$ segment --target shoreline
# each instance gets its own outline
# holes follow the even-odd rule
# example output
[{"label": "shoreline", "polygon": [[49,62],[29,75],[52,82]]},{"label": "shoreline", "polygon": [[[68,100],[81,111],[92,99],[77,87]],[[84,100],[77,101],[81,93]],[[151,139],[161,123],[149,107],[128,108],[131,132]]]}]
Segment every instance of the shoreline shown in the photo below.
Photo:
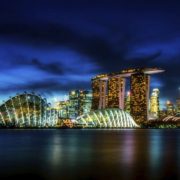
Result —
[{"label": "shoreline", "polygon": [[117,130],[115,129],[119,130],[123,130],[130,129],[134,130],[147,129],[147,130],[150,129],[180,129],[180,127],[163,127],[165,128],[159,127],[161,128],[155,127],[150,127],[144,128],[146,127],[138,128],[90,128],[76,127],[72,128],[66,127],[0,127],[0,130],[4,129],[11,130],[11,129],[14,130],[21,130],[25,129],[23,130],[29,129],[29,130],[33,129],[31,130],[35,129],[39,130],[50,129],[92,129],[93,131],[93,129],[97,130],[95,129],[99,130],[97,129],[102,130]]}]

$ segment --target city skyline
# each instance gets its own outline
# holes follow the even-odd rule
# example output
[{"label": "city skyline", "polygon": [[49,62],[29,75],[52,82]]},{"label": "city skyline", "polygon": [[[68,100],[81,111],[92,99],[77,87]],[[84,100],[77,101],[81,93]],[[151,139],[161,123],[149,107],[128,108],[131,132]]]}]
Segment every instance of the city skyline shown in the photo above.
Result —
[{"label": "city skyline", "polygon": [[178,16],[180,15],[179,8],[179,4],[175,1],[168,2],[160,1],[156,2],[148,1],[144,4],[139,1],[135,2],[130,0],[126,2],[106,1],[90,2],[80,1],[37,1],[25,1],[20,0],[15,2],[6,1],[1,3],[0,20],[0,31],[1,45],[0,43],[1,73],[0,101],[7,100],[9,96],[14,96],[17,92],[32,91],[42,94],[52,101],[53,97],[61,99],[71,90],[76,89],[91,89],[90,79],[97,74],[112,72],[117,72],[124,68],[141,67],[159,67],[167,70],[163,74],[152,77],[151,89],[157,87],[160,91],[160,100],[164,105],[167,99],[175,102],[179,95],[178,93],[180,84],[178,77],[179,75],[179,49],[180,41]]},{"label": "city skyline", "polygon": [[142,180],[157,179],[180,179],[180,78],[180,25],[179,21],[180,15],[180,0],[174,0],[43,0],[1,0],[0,5],[0,150],[0,179],[37,179],[48,180],[65,179],[69,180],[90,179],[95,180],[116,179],[129,180],[138,179]]}]

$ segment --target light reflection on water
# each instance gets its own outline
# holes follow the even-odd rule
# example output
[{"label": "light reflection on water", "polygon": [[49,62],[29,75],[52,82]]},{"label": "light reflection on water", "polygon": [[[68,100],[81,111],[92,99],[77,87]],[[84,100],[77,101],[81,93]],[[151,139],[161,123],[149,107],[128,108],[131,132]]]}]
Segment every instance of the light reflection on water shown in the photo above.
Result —
[{"label": "light reflection on water", "polygon": [[166,149],[163,149],[164,145],[161,143],[163,143],[162,138],[162,134],[157,131],[152,130],[151,132],[150,130],[150,139],[149,144],[150,142],[149,148],[150,146],[149,154],[149,158],[150,164],[154,172],[158,173],[159,171],[159,167],[163,166],[162,165],[162,157],[163,153],[162,152]]},{"label": "light reflection on water", "polygon": [[179,167],[180,169],[180,130],[144,129],[135,130],[130,129],[96,130],[87,130],[83,129],[70,130],[0,130],[0,177],[22,178],[31,179],[35,178],[42,179],[176,179],[180,178]]}]

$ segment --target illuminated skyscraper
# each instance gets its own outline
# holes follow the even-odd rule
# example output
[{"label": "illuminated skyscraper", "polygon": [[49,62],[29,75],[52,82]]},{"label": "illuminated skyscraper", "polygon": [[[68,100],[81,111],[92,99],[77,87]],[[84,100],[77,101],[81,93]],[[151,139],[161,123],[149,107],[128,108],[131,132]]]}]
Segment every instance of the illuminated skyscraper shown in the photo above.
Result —
[{"label": "illuminated skyscraper", "polygon": [[149,95],[150,77],[152,74],[164,72],[164,70],[156,68],[137,68],[135,69],[129,69],[121,71],[121,74],[125,76],[126,77],[130,77],[130,89],[131,93],[130,106],[130,113],[134,120],[135,120],[137,124],[142,125],[146,123],[146,122],[149,118],[148,112],[149,108],[148,109]]},{"label": "illuminated skyscraper", "polygon": [[150,98],[150,114],[154,119],[155,117],[155,119],[159,117],[159,89],[153,89],[153,91]]},{"label": "illuminated skyscraper", "polygon": [[103,109],[106,107],[107,101],[106,103],[107,97],[106,99],[107,93],[107,80],[100,80],[100,100],[99,104],[98,109]]},{"label": "illuminated skyscraper", "polygon": [[105,74],[101,74],[103,75],[99,75],[92,79],[92,110],[95,110],[105,108],[105,107],[107,103],[106,101],[107,101],[106,93],[108,92],[106,92],[107,86],[107,75]]},{"label": "illuminated skyscraper", "polygon": [[125,83],[125,79],[120,77],[121,76],[116,76],[118,77],[110,77],[108,83],[108,108],[119,108],[124,109],[124,99]]},{"label": "illuminated skyscraper", "polygon": [[99,89],[100,84],[100,80],[95,78],[93,79],[92,80],[92,87],[93,97],[92,106],[92,110],[94,110],[98,109],[99,105],[100,97],[100,87]]},{"label": "illuminated skyscraper", "polygon": [[58,116],[61,118],[68,118],[69,116],[69,101],[59,101],[61,102],[57,102],[55,108],[58,112]]},{"label": "illuminated skyscraper", "polygon": [[75,91],[70,91],[69,94],[69,108],[68,106],[69,112],[69,118],[76,118],[76,117],[81,115],[85,113],[89,113],[91,109],[92,99],[92,95],[91,91],[77,90],[73,90]]},{"label": "illuminated skyscraper", "polygon": [[86,113],[89,113],[91,111],[92,101],[92,93],[91,91],[83,90],[84,91],[80,91],[79,104],[80,104],[79,109],[78,115],[82,115]]},{"label": "illuminated skyscraper", "polygon": [[174,106],[172,102],[168,100],[166,103],[166,106],[167,116],[171,116],[175,115],[175,110]]},{"label": "illuminated skyscraper", "polygon": [[130,91],[128,91],[126,96],[125,99],[125,108],[124,108],[126,112],[130,113]]},{"label": "illuminated skyscraper", "polygon": [[96,77],[92,79],[92,89],[93,93],[92,110],[102,109],[107,108],[119,108],[124,109],[125,89],[125,82],[126,78],[130,77],[131,94],[130,105],[130,113],[134,119],[138,124],[144,124],[148,119],[148,107],[149,97],[150,75],[152,74],[159,73],[164,71],[164,70],[156,68],[138,68],[134,69],[130,69],[124,70],[119,73],[104,74],[96,76]]},{"label": "illuminated skyscraper", "polygon": [[113,74],[101,74],[103,75],[99,75],[92,79],[92,89],[93,93],[92,110],[102,109],[107,108],[119,108],[124,109],[124,101],[125,83],[125,79],[118,75],[117,76]]},{"label": "illuminated skyscraper", "polygon": [[130,111],[132,116],[138,124],[143,124],[146,120],[147,122],[148,116],[148,109],[149,91],[149,87],[150,79],[149,75],[142,73],[135,73],[137,74],[132,74],[130,79],[131,83],[131,96],[130,107],[131,111]]}]

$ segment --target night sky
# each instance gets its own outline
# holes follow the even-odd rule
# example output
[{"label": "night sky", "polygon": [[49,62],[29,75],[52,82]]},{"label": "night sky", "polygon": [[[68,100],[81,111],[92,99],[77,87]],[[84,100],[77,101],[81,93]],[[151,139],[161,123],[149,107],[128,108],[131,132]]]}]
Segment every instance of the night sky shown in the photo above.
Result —
[{"label": "night sky", "polygon": [[34,91],[41,94],[46,97],[51,101],[55,97],[58,99],[65,99],[64,95],[70,90],[75,89],[90,89],[90,78],[97,74],[107,72],[117,72],[125,68],[136,67],[155,67],[164,68],[166,72],[156,75],[151,78],[151,88],[158,87],[160,90],[161,103],[168,99],[174,101],[178,96],[178,89],[180,85],[180,4],[179,0],[175,1],[157,0],[135,1],[92,0],[0,0],[0,94],[1,100],[6,100],[10,95],[12,96],[19,92],[30,91]]}]

